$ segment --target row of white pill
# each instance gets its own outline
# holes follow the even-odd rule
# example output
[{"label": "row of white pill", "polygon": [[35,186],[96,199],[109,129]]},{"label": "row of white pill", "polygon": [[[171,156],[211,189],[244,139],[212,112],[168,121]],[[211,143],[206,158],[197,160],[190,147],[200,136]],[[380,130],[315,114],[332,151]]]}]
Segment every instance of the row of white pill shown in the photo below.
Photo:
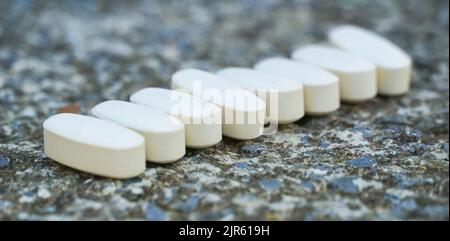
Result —
[{"label": "row of white pill", "polygon": [[[319,45],[311,45],[294,50],[292,60],[278,57],[265,59],[256,64],[253,69],[236,67],[223,69],[215,73],[194,69],[187,69],[176,72],[172,77],[172,90],[157,88],[149,88],[141,90],[131,96],[130,102],[113,100],[98,104],[92,110],[93,117],[74,114],[58,114],[47,119],[44,123],[44,147],[46,155],[58,162],[82,171],[114,178],[128,178],[138,175],[145,170],[145,159],[157,163],[169,163],[177,160],[184,156],[186,146],[192,148],[204,148],[212,146],[221,141],[222,135],[241,140],[254,139],[263,133],[264,123],[273,122],[282,124],[295,122],[303,117],[305,113],[312,115],[323,115],[339,109],[340,102],[361,102],[375,97],[377,93],[385,95],[397,95],[406,93],[409,88],[411,65],[411,58],[392,43],[373,33],[355,26],[343,26],[330,31],[329,41],[338,48]],[[276,89],[276,97],[267,94]],[[196,88],[198,83],[201,87],[199,92]]]}]

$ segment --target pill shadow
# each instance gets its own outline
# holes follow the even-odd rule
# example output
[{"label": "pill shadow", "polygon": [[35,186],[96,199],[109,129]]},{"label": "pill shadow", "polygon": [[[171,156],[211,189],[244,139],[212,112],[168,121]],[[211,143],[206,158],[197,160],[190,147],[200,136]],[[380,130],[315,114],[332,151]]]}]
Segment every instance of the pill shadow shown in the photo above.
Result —
[{"label": "pill shadow", "polygon": [[309,115],[306,115],[304,116],[300,119],[295,122],[295,124],[301,125],[305,125],[311,121],[313,117]]},{"label": "pill shadow", "polygon": [[403,94],[392,96],[377,94],[376,98],[378,98],[382,100],[393,100],[397,101],[402,99],[404,97],[408,95],[408,93],[405,93]]}]

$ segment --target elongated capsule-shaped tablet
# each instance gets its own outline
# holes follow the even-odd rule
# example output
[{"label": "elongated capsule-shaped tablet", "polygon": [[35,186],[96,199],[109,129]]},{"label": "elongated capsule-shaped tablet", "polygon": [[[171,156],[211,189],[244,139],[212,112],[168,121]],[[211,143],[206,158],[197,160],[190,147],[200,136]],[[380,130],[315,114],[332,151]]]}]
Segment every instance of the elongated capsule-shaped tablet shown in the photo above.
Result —
[{"label": "elongated capsule-shaped tablet", "polygon": [[[235,67],[231,67],[220,70],[216,74],[224,79],[242,87],[252,92],[266,102],[267,111],[266,116],[270,118],[268,119],[275,118],[278,123],[282,124],[295,122],[304,116],[303,88],[301,83],[295,81],[280,75],[275,75],[248,68]],[[275,91],[278,97],[270,98],[270,91]],[[272,107],[276,108],[276,114],[272,117]]]},{"label": "elongated capsule-shaped tablet", "polygon": [[220,142],[222,138],[221,113],[221,109],[215,105],[204,101],[199,98],[183,92],[159,88],[145,88],[133,94],[130,98],[131,102],[147,106],[171,115],[177,118],[185,124],[186,145],[191,148],[204,148],[212,146]]},{"label": "elongated capsule-shaped tablet", "polygon": [[101,176],[116,178],[129,178],[140,175],[145,169],[145,149],[144,138],[137,133],[126,128],[111,122],[92,117],[76,114],[63,113],[55,115],[49,118],[43,123],[44,132],[44,152],[50,158],[62,164],[76,169],[82,171]]},{"label": "elongated capsule-shaped tablet", "polygon": [[172,89],[177,90],[183,90],[206,101],[216,104],[222,109],[222,131],[223,135],[236,139],[245,140],[256,138],[262,134],[264,129],[264,119],[266,108],[266,103],[250,92],[243,90],[238,86],[224,80],[216,75],[203,70],[193,69],[185,69],[176,72],[172,76]]},{"label": "elongated capsule-shaped tablet", "polygon": [[266,72],[282,76],[285,76],[298,82],[303,84],[304,96],[305,112],[310,115],[322,115],[327,114],[336,110],[340,107],[339,92],[339,82],[338,77],[326,71],[308,64],[306,64],[279,57],[273,57],[262,60],[255,65],[255,69]]},{"label": "elongated capsule-shaped tablet", "polygon": [[177,160],[184,156],[185,152],[185,141],[184,124],[175,118],[162,112],[140,105],[123,101],[112,100],[103,102],[92,108],[92,113],[99,118],[111,121],[133,130],[139,133],[145,138],[146,154],[146,160],[157,163],[169,163]]},{"label": "elongated capsule-shaped tablet", "polygon": [[377,66],[378,84],[378,94],[389,96],[405,94],[409,91],[410,85],[412,62],[411,57],[396,45],[385,38],[375,33],[357,26],[349,25],[345,25],[333,29],[328,33],[329,40],[332,44],[342,49],[363,57]]},{"label": "elongated capsule-shaped tablet", "polygon": [[340,95],[341,100],[345,102],[360,102],[376,97],[377,91],[376,66],[368,61],[360,57],[345,51],[339,49],[326,46],[316,45],[309,45],[307,46],[301,47],[294,51],[292,55],[293,60],[297,60],[317,66],[329,71],[339,77]]}]

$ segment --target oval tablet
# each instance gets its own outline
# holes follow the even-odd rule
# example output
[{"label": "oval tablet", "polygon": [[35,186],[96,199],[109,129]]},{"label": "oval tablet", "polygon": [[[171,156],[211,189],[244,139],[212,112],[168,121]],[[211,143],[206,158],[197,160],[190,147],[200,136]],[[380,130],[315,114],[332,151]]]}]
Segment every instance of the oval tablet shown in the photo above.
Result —
[{"label": "oval tablet", "polygon": [[356,26],[348,25],[343,25],[345,26],[338,27],[329,32],[328,38],[332,44],[340,48],[362,57],[373,63],[377,66],[378,78],[378,92],[383,95],[398,95],[407,93],[410,87],[410,83],[412,62],[411,57],[393,43],[383,37],[365,29]]},{"label": "oval tablet", "polygon": [[94,115],[100,118],[114,122],[140,133],[145,138],[146,154],[147,160],[158,163],[167,163],[175,161],[184,156],[185,152],[185,141],[184,124],[175,118],[162,112],[140,105],[123,101],[112,100],[98,104],[91,110]]},{"label": "oval tablet", "polygon": [[317,45],[309,45],[298,49],[293,52],[292,57],[294,59],[320,67],[331,72],[339,77],[340,93],[341,100],[348,102],[361,102],[372,98],[376,96],[377,92],[376,66],[362,58],[345,51],[330,47]]},{"label": "oval tablet", "polygon": [[250,92],[243,90],[237,85],[230,83],[214,74],[205,71],[194,69],[186,69],[178,71],[172,75],[172,89],[177,89],[184,90],[193,95],[201,98],[206,101],[216,104],[222,109],[222,131],[223,135],[237,139],[246,140],[259,137],[263,133],[264,125],[264,118],[266,110],[266,105],[262,100]]},{"label": "oval tablet", "polygon": [[279,57],[273,57],[261,61],[255,65],[255,69],[289,78],[303,84],[304,96],[305,112],[310,115],[323,115],[335,111],[340,107],[339,92],[339,82],[338,77],[322,69],[306,64]]},{"label": "oval tablet", "polygon": [[[271,116],[272,107],[277,109],[277,115],[273,117],[281,124],[290,123],[297,121],[304,116],[303,88],[301,83],[295,81],[279,75],[274,75],[259,71],[247,68],[235,67],[223,69],[217,72],[217,75],[252,92],[266,102],[268,108],[266,114],[267,117]],[[271,90],[277,92],[277,98],[271,98],[268,96]]]},{"label": "oval tablet", "polygon": [[220,142],[222,138],[221,115],[221,109],[214,104],[205,102],[199,98],[183,92],[159,88],[146,88],[135,93],[129,98],[132,102],[150,107],[171,115],[177,118],[185,124],[186,145],[191,148],[204,148],[212,146]]},{"label": "oval tablet", "polygon": [[126,128],[111,122],[87,116],[76,114],[63,113],[55,115],[45,120],[43,124],[44,146],[44,152],[50,158],[64,165],[92,174],[114,178],[130,178],[138,175],[144,172],[145,168],[145,150],[144,139],[141,135]]}]

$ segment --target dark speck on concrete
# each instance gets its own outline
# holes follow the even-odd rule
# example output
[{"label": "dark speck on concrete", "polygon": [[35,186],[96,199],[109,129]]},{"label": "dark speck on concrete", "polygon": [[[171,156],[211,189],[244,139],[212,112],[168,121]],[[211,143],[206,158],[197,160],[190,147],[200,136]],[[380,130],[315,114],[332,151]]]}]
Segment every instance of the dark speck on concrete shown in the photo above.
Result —
[{"label": "dark speck on concrete", "polygon": [[378,121],[385,124],[403,125],[407,125],[409,123],[407,120],[406,116],[397,114],[393,114],[395,115],[385,115],[381,117],[378,119],[376,120]]},{"label": "dark speck on concrete", "polygon": [[348,165],[357,168],[371,168],[375,166],[376,164],[375,160],[370,157],[366,156],[362,157],[359,157],[355,159],[349,160],[345,163]]},{"label": "dark speck on concrete", "polygon": [[249,143],[245,144],[240,148],[243,153],[254,154],[258,154],[266,150],[265,146],[258,144],[252,144]]},{"label": "dark speck on concrete", "polygon": [[408,133],[409,141],[412,142],[420,142],[421,140],[422,135],[423,135],[421,131],[417,130],[413,130]]}]

